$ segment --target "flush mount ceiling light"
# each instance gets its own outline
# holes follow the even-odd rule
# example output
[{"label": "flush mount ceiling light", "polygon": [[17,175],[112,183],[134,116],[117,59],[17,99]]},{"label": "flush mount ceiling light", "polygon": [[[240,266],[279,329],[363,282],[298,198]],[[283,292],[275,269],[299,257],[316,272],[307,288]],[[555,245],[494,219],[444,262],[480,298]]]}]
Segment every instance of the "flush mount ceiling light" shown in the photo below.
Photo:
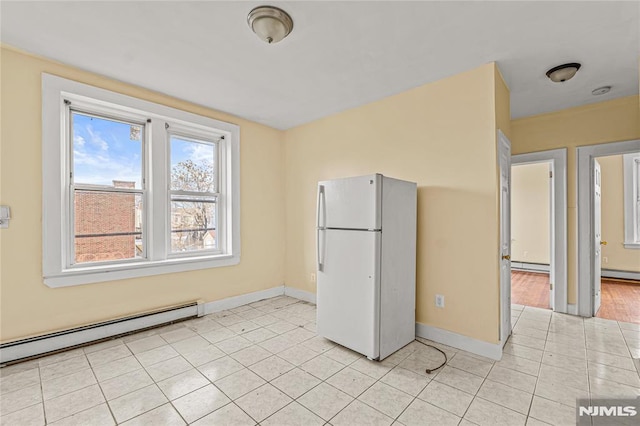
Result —
[{"label": "flush mount ceiling light", "polygon": [[611,90],[612,86],[604,86],[595,89],[592,91],[592,95],[602,95],[607,93]]},{"label": "flush mount ceiling light", "polygon": [[248,15],[247,20],[249,26],[256,35],[262,40],[270,44],[277,43],[286,37],[293,29],[293,21],[289,15],[284,11],[276,7],[270,6],[261,6],[253,9]]},{"label": "flush mount ceiling light", "polygon": [[552,81],[557,83],[560,82],[564,82],[572,78],[577,72],[580,68],[582,64],[576,63],[569,63],[561,65],[552,68],[546,72],[547,77]]}]

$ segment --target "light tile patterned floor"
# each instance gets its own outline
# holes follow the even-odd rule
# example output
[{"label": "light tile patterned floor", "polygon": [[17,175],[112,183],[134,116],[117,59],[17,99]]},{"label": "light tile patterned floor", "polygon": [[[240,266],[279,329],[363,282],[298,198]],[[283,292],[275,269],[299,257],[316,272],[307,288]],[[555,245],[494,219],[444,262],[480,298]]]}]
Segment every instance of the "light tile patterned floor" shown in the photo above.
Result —
[{"label": "light tile patterned floor", "polygon": [[313,425],[509,425],[574,424],[574,409],[576,397],[640,396],[640,378],[632,357],[640,358],[640,325],[554,314],[549,310],[513,305],[514,334],[506,346],[503,359],[498,362],[440,345],[450,358],[447,366],[430,375],[424,371],[439,364],[442,356],[437,351],[414,342],[378,364],[315,335],[315,306],[283,296],[196,319],[0,369],[0,424],[5,425],[111,425],[115,424],[134,425]]}]

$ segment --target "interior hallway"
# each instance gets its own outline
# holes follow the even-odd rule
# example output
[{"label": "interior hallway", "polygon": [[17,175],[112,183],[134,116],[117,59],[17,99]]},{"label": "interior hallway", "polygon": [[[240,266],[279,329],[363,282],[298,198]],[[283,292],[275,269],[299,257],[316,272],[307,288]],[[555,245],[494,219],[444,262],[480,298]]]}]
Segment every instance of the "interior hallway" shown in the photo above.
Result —
[{"label": "interior hallway", "polygon": [[[629,281],[602,278],[602,286],[601,307],[595,317],[640,324],[640,283]],[[549,309],[549,274],[519,271],[512,271],[512,303],[527,306]]]}]

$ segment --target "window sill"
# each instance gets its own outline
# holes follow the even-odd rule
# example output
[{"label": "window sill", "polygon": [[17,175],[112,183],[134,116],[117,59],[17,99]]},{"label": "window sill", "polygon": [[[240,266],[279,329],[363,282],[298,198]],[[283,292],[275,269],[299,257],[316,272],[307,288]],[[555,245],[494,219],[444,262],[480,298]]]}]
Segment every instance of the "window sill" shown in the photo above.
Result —
[{"label": "window sill", "polygon": [[164,274],[235,265],[240,262],[240,258],[239,254],[230,254],[183,258],[175,258],[159,261],[148,261],[132,263],[114,264],[82,268],[66,269],[57,274],[52,274],[44,277],[44,284],[52,288],[56,288],[127,279]]},{"label": "window sill", "polygon": [[623,244],[625,249],[640,249],[640,243],[625,243]]}]

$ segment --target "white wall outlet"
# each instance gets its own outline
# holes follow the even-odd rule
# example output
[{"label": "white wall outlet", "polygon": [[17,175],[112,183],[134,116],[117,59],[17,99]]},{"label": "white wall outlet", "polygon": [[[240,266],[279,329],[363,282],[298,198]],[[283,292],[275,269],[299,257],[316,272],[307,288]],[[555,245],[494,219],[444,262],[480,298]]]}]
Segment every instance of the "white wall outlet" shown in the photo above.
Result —
[{"label": "white wall outlet", "polygon": [[316,275],[315,273],[311,273],[310,276],[310,282],[314,283],[315,281],[316,283]]},{"label": "white wall outlet", "polygon": [[603,263],[607,264],[608,262],[608,256],[607,258],[606,256],[602,258],[603,262]]},{"label": "white wall outlet", "polygon": [[436,295],[435,298],[435,303],[436,307],[443,308],[444,308],[445,304],[445,297],[442,295]]}]

